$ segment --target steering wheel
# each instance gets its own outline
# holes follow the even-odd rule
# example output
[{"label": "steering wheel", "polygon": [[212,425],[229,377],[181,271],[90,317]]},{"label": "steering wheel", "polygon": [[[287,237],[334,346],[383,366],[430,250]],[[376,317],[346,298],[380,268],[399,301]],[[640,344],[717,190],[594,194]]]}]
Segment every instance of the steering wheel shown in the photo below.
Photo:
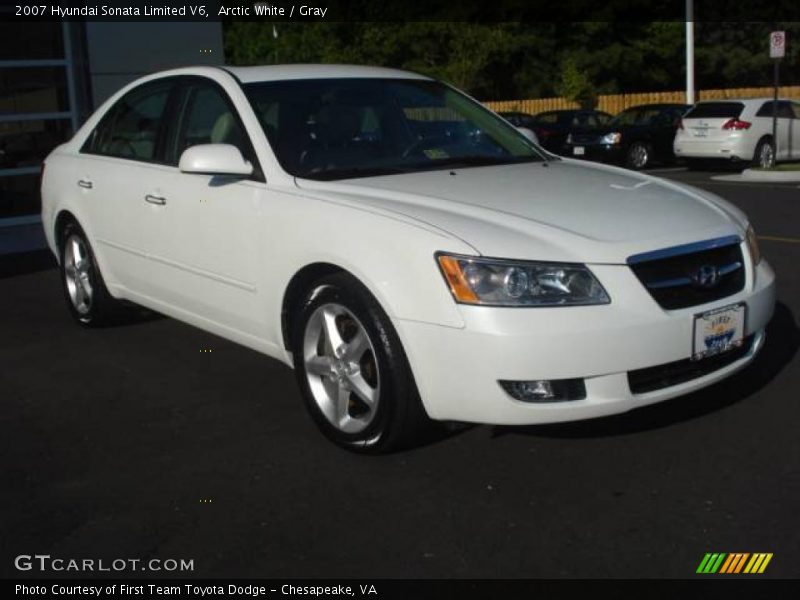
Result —
[{"label": "steering wheel", "polygon": [[438,135],[432,136],[423,137],[413,141],[405,148],[401,154],[402,158],[407,158],[413,154],[415,154],[426,148],[439,145],[450,145],[452,142],[448,136],[442,135]]}]

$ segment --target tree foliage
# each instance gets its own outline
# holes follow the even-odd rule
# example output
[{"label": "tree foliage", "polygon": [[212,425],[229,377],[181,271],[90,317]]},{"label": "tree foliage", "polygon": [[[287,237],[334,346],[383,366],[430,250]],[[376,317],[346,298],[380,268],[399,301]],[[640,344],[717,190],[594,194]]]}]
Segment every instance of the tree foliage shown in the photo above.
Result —
[{"label": "tree foliage", "polygon": [[[482,99],[505,99],[565,95],[585,103],[597,94],[683,89],[684,85],[684,23],[676,22],[597,21],[593,22],[505,22],[485,23],[465,21],[397,22],[354,21],[350,22],[284,22],[275,24],[276,39],[272,23],[229,20],[223,23],[226,55],[229,64],[314,63],[341,63],[380,65],[414,70],[446,80]],[[697,87],[703,89],[770,85],[773,71],[767,51],[768,32],[774,27],[788,31],[789,54],[784,61],[782,84],[800,84],[799,54],[800,23],[735,23],[699,22],[695,35]]]}]

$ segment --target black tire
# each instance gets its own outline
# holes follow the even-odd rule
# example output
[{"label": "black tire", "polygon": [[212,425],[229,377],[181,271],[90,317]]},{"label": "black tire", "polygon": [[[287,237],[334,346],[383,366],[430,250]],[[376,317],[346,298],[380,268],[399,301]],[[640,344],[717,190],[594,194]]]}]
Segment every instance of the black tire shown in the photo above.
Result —
[{"label": "black tire", "polygon": [[[324,435],[340,447],[359,453],[378,454],[409,447],[420,441],[423,435],[432,431],[432,423],[423,408],[409,364],[397,334],[388,317],[369,291],[352,276],[343,273],[329,276],[318,281],[308,292],[295,319],[291,338],[296,377],[308,412]],[[353,315],[371,343],[370,353],[377,368],[377,400],[374,412],[363,430],[351,433],[343,431],[332,423],[322,410],[312,391],[306,367],[306,341],[313,338],[311,320],[324,307],[343,307]],[[349,416],[353,399],[352,394],[346,405]],[[316,380],[321,385],[325,377]]]},{"label": "black tire", "polygon": [[755,149],[751,165],[756,168],[764,168],[765,166],[762,161],[763,157],[762,156],[767,148],[769,148],[772,157],[771,166],[775,166],[775,162],[774,150],[771,138],[764,137],[759,141]]},{"label": "black tire", "polygon": [[633,142],[628,149],[625,156],[625,163],[627,168],[635,170],[640,170],[648,167],[652,161],[652,150],[649,144],[642,142]]},{"label": "black tire", "polygon": [[[108,291],[101,274],[92,248],[85,234],[80,226],[73,221],[66,224],[59,235],[59,256],[61,280],[65,298],[70,313],[77,323],[86,327],[97,327],[111,324],[115,322],[124,314],[125,310],[121,303],[112,297]],[[80,244],[85,251],[84,260],[89,262],[85,269],[85,280],[91,290],[88,302],[77,302],[75,294],[75,276],[70,276],[71,262],[70,253],[74,253],[75,243]]]}]

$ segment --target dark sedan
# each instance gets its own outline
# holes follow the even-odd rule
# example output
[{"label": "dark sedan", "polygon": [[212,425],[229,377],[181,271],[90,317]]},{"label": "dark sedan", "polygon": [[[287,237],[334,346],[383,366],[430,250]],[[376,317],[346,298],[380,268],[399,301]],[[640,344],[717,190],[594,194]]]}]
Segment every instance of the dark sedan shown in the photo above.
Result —
[{"label": "dark sedan", "polygon": [[517,127],[525,127],[532,130],[536,134],[541,146],[550,151],[559,154],[564,154],[564,144],[567,137],[572,131],[582,131],[602,126],[611,121],[613,117],[609,114],[601,111],[591,110],[569,109],[571,110],[557,110],[540,113],[534,116],[520,112],[504,112],[499,114]]},{"label": "dark sedan", "polygon": [[620,112],[606,127],[575,131],[567,136],[564,146],[565,154],[572,157],[619,164],[634,169],[643,169],[655,162],[674,162],[673,142],[681,117],[691,107],[683,104],[653,104],[632,107]]}]

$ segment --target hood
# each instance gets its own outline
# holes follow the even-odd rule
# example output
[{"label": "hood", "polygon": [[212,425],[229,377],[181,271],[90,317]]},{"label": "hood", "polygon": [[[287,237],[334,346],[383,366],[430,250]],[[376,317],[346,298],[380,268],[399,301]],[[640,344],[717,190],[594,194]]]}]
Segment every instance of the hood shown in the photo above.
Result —
[{"label": "hood", "polygon": [[745,223],[743,214],[723,200],[696,189],[619,168],[564,159],[547,162],[444,170],[336,181],[297,180],[297,185],[311,196],[414,219],[443,231],[467,243],[482,255],[506,258],[622,264],[631,254],[734,234],[743,235]]}]

